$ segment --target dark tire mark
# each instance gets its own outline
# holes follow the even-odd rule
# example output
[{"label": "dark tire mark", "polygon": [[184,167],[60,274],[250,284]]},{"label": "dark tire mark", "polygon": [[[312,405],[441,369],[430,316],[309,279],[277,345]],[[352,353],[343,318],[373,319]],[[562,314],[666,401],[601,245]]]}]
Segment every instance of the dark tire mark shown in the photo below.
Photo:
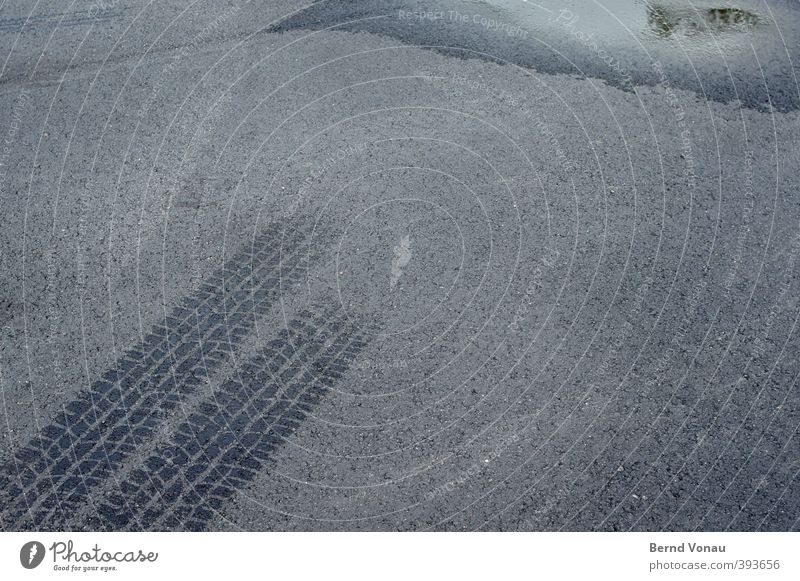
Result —
[{"label": "dark tire mark", "polygon": [[215,514],[234,493],[245,488],[270,459],[273,453],[294,431],[331,385],[341,377],[366,344],[364,333],[330,313],[314,316],[306,311],[228,379],[214,396],[205,402],[178,427],[169,444],[161,447],[130,473],[128,478],[99,507],[97,517],[91,520],[91,529],[204,530]]},{"label": "dark tire mark", "polygon": [[147,439],[184,397],[193,393],[207,378],[209,374],[230,358],[243,339],[253,330],[257,319],[271,310],[282,290],[296,284],[303,276],[308,265],[305,261],[307,236],[301,229],[274,225],[267,233],[256,238],[253,244],[228,261],[167,315],[162,324],[155,326],[138,347],[130,350],[87,391],[65,406],[52,423],[15,455],[15,460],[4,465],[2,471],[12,476],[0,481],[0,487],[10,499],[1,511],[4,528],[19,528],[32,522],[35,527],[60,527],[88,498],[90,493],[109,477],[138,446]]},{"label": "dark tire mark", "polygon": [[0,18],[0,32],[22,32],[34,29],[44,29],[61,28],[106,23],[116,19],[123,15],[126,9],[112,9],[87,10],[57,13],[51,13],[18,17]]}]

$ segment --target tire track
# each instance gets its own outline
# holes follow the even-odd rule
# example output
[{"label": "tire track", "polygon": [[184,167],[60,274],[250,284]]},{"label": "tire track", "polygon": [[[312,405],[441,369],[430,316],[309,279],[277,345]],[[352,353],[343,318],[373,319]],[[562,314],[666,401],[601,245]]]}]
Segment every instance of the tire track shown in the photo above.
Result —
[{"label": "tire track", "polygon": [[[259,316],[269,312],[280,295],[282,285],[296,284],[309,266],[302,261],[308,235],[298,228],[286,232],[280,224],[273,224],[271,228],[205,280],[196,292],[185,299],[166,316],[162,324],[156,325],[137,348],[130,350],[88,390],[66,406],[56,419],[4,466],[0,489],[5,489],[10,499],[2,510],[4,528],[21,528],[32,521],[35,527],[65,522],[87,499],[162,422],[180,404],[181,398],[194,392],[220,365],[229,360],[244,338],[252,331]],[[287,246],[291,256],[282,255]]]},{"label": "tire track", "polygon": [[316,316],[304,311],[285,329],[224,382],[217,393],[199,406],[178,428],[168,444],[161,446],[129,474],[117,491],[109,493],[90,522],[92,530],[203,530],[226,501],[249,484],[269,460],[274,452],[294,431],[329,388],[343,375],[366,344],[366,334],[329,311]]},{"label": "tire track", "polygon": [[43,29],[47,30],[85,25],[104,24],[117,19],[125,13],[126,8],[110,9],[98,9],[92,10],[82,10],[69,12],[51,13],[16,17],[0,18],[0,33],[19,33],[36,29]]}]

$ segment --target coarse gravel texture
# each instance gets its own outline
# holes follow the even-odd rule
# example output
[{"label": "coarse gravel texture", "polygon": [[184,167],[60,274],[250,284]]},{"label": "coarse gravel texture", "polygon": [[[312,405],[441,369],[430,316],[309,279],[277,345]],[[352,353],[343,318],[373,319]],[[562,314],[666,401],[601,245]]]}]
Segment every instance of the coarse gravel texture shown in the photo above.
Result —
[{"label": "coarse gravel texture", "polygon": [[[136,2],[9,2],[0,11],[1,73],[0,386],[3,442],[0,451],[0,526],[5,530],[786,530],[800,529],[799,264],[800,95],[795,68],[800,10],[785,2],[745,2],[737,12],[687,12],[686,3],[668,0],[642,16],[642,3],[537,4],[524,13],[507,2],[442,2],[440,19],[421,3],[396,1]],[[598,22],[598,6],[620,19]],[[591,43],[575,33],[597,29]]]}]

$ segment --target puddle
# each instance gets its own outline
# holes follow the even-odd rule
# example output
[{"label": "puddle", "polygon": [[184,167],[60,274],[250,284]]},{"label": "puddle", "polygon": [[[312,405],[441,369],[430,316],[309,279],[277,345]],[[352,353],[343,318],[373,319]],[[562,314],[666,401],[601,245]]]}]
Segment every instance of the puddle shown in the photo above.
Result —
[{"label": "puddle", "polygon": [[659,37],[668,38],[680,35],[691,36],[717,34],[731,32],[745,32],[750,30],[759,23],[759,17],[754,13],[745,10],[725,8],[721,9],[707,9],[695,10],[686,8],[682,9],[675,9],[657,4],[653,4],[646,7],[649,28]]},{"label": "puddle", "polygon": [[545,73],[580,75],[599,79],[628,91],[635,85],[654,85],[661,81],[652,66],[657,60],[671,85],[696,92],[700,98],[725,102],[737,99],[745,106],[764,109],[769,101],[778,112],[800,109],[800,98],[792,64],[800,61],[800,3],[792,0],[724,0],[703,2],[694,0],[442,0],[434,6],[424,0],[389,0],[379,3],[352,2],[344,0],[323,0],[272,28],[276,31],[337,26],[337,30],[362,31],[388,36],[462,58],[479,58],[529,67]]},{"label": "puddle", "polygon": [[558,28],[570,21],[609,46],[619,47],[640,45],[645,50],[666,51],[714,49],[718,43],[724,43],[727,49],[734,44],[746,50],[753,41],[762,48],[775,43],[780,45],[780,35],[775,22],[780,21],[785,33],[796,31],[800,4],[792,7],[775,2],[769,3],[749,0],[709,2],[704,3],[689,0],[541,0],[534,2],[515,0],[474,0],[466,2],[478,8],[492,11],[499,17],[522,23],[534,36],[548,38],[558,34]]}]

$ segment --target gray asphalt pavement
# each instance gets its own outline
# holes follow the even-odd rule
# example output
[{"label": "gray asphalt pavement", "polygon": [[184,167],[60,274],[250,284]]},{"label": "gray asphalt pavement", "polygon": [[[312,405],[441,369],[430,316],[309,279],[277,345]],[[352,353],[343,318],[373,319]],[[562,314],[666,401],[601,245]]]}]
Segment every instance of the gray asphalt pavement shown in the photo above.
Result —
[{"label": "gray asphalt pavement", "polygon": [[8,530],[800,530],[799,252],[800,88],[797,79],[800,9],[794,1],[746,0],[703,4],[677,0],[570,2],[263,1],[78,0],[67,2],[11,1],[0,4],[0,206],[4,216],[0,239],[0,525]]}]

